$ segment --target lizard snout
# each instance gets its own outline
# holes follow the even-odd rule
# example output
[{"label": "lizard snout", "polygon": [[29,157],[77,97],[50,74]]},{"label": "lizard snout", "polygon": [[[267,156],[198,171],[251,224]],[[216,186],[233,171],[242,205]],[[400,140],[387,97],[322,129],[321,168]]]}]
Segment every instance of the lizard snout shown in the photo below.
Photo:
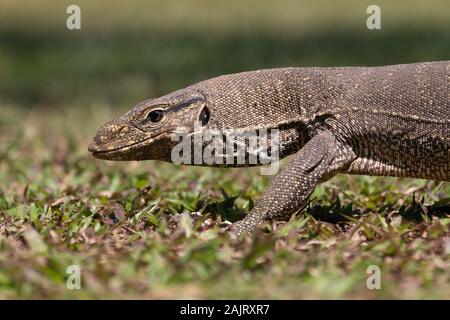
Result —
[{"label": "lizard snout", "polygon": [[88,151],[92,153],[99,152],[101,152],[101,146],[98,142],[97,136],[91,140],[91,141],[88,146]]},{"label": "lizard snout", "polygon": [[113,123],[109,122],[102,126],[97,132],[95,136],[90,143],[87,150],[92,153],[95,157],[102,158],[109,158],[108,155],[120,150],[130,147],[140,142],[146,138],[142,136],[142,132],[139,130],[128,124],[123,124]]}]

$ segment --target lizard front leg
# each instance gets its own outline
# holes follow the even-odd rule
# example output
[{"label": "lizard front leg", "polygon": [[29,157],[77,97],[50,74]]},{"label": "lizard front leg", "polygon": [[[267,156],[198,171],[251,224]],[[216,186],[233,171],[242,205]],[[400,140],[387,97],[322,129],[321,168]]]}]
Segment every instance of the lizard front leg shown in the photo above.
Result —
[{"label": "lizard front leg", "polygon": [[351,148],[338,141],[334,135],[328,130],[324,130],[319,133],[309,140],[302,149],[298,151],[295,157],[274,179],[268,188],[257,202],[253,210],[242,220],[232,224],[229,230],[231,233],[237,235],[248,232],[253,232],[255,229],[266,221],[273,219],[287,219],[301,208],[306,202],[317,184],[327,180],[350,164],[356,158]]}]

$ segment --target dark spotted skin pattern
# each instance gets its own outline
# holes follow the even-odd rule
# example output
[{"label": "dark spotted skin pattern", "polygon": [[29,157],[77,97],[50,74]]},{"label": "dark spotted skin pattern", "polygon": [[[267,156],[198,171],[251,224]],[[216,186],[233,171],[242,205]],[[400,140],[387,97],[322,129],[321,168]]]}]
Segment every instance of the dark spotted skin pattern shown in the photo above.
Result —
[{"label": "dark spotted skin pattern", "polygon": [[[237,132],[252,129],[278,128],[280,132],[280,158],[296,153],[293,159],[274,179],[247,217],[231,226],[232,234],[251,232],[269,219],[287,219],[304,205],[317,184],[326,180],[339,173],[420,178],[444,181],[449,181],[450,135],[450,61],[443,61],[378,67],[296,68],[268,69],[222,76],[204,81],[162,97],[141,102],[126,114],[107,123],[99,129],[89,148],[95,157],[111,160],[142,160],[149,159],[171,161],[170,152],[176,142],[171,142],[170,135],[181,128],[195,136],[194,125],[205,106],[209,111],[210,119],[203,129],[233,130]],[[164,118],[156,124],[148,120],[148,113],[156,108],[164,111]]]}]

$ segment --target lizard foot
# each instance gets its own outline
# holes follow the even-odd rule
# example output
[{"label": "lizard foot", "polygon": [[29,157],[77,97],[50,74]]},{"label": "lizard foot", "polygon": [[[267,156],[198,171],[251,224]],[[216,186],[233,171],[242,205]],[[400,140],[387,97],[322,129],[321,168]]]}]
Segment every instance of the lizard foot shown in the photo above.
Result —
[{"label": "lizard foot", "polygon": [[233,238],[237,238],[241,236],[241,235],[252,234],[256,229],[259,225],[259,224],[252,220],[244,219],[239,221],[235,222],[229,226],[228,230],[227,230],[231,237]]},{"label": "lizard foot", "polygon": [[245,227],[245,225],[242,220],[231,224],[227,229],[228,234],[229,234],[232,239],[236,239],[240,237],[239,236],[248,232],[248,231]]}]

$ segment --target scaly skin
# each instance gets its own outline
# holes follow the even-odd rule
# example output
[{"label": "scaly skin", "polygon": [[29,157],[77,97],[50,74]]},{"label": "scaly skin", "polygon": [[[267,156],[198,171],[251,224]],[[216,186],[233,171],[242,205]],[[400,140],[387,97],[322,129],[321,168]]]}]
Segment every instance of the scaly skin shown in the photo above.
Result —
[{"label": "scaly skin", "polygon": [[[271,219],[287,219],[304,205],[317,184],[327,180],[338,173],[408,177],[449,181],[450,109],[450,61],[376,67],[308,68],[288,68],[263,70],[226,75],[204,81],[162,97],[141,102],[126,114],[107,123],[101,127],[88,148],[96,158],[111,160],[159,160],[171,162],[171,150],[177,142],[170,141],[173,131],[182,129],[194,135],[206,129],[231,130],[238,132],[253,129],[280,129],[279,158],[296,153],[293,159],[272,182],[247,217],[231,226],[230,230],[235,234],[254,231],[256,227]],[[200,119],[206,120],[203,126],[194,130],[194,123]],[[161,109],[162,113],[154,112],[149,117],[149,111]]]}]

